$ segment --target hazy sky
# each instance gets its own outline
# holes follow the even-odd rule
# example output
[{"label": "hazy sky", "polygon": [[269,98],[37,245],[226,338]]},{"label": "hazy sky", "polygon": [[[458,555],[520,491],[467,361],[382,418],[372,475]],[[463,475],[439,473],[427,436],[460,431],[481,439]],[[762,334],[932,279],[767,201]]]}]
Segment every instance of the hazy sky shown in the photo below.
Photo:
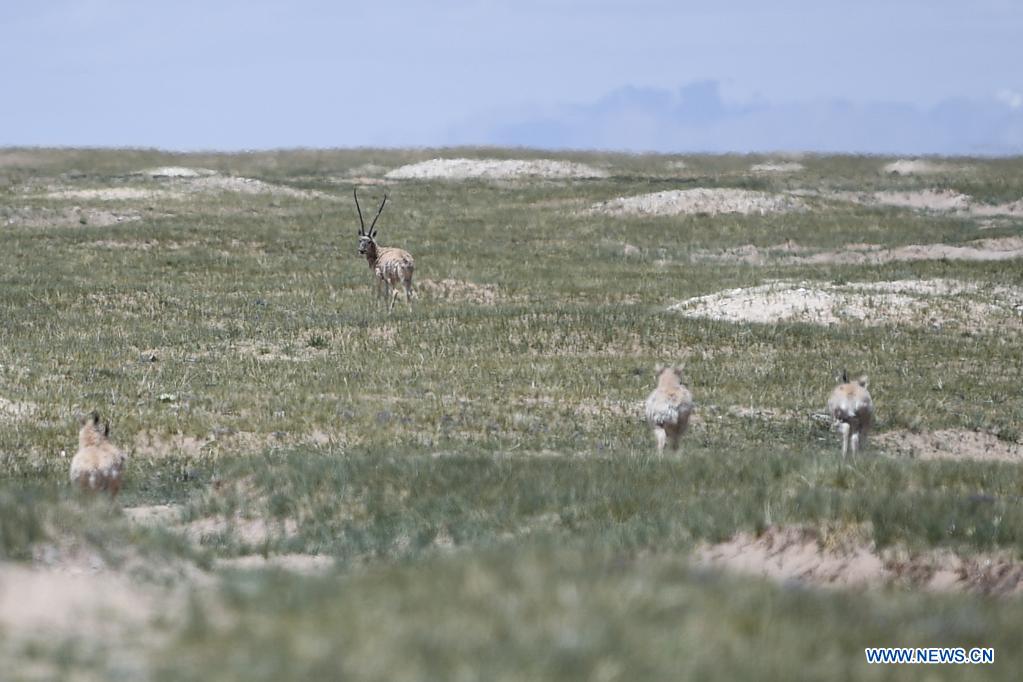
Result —
[{"label": "hazy sky", "polygon": [[[924,113],[949,98],[963,98],[1023,114],[1023,2],[1012,0],[728,0],[694,2],[658,0],[364,0],[360,2],[288,1],[3,0],[0,4],[0,145],[100,145],[230,149],[290,146],[439,145],[457,142],[494,142],[491,129],[516,130],[515,124],[541,115],[557,118],[569,107],[586,107],[625,87],[672,93],[696,81],[714,81],[724,102],[791,107],[839,98],[854,103],[908,104]],[[771,147],[778,125],[757,137],[759,123],[749,120],[740,145]],[[641,144],[654,147],[690,144],[679,136],[670,144],[654,136]],[[596,144],[633,146],[612,135],[598,138]],[[799,137],[783,140],[786,145],[801,145]],[[1014,144],[1015,132],[1001,136]]]}]

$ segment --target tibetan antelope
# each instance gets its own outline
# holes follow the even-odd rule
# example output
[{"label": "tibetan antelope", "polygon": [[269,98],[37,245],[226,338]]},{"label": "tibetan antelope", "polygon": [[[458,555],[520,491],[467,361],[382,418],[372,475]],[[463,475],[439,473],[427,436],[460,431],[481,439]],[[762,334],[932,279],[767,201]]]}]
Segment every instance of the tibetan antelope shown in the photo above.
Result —
[{"label": "tibetan antelope", "polygon": [[122,483],[122,478],[126,455],[109,441],[109,423],[100,425],[100,415],[95,411],[82,419],[79,434],[79,448],[71,462],[70,474],[71,482],[88,491],[108,491],[113,499],[118,493]]},{"label": "tibetan antelope", "polygon": [[869,379],[864,375],[854,382],[849,381],[847,372],[843,370],[840,383],[833,391],[828,402],[828,411],[834,420],[842,436],[842,454],[844,458],[849,450],[854,454],[866,446],[866,439],[873,420],[873,403],[867,388]]},{"label": "tibetan antelope", "polygon": [[379,291],[390,298],[388,310],[392,310],[398,294],[398,283],[402,284],[405,290],[406,302],[411,308],[412,280],[414,268],[414,259],[410,253],[400,248],[378,246],[375,240],[376,233],[375,224],[387,201],[386,193],[370,228],[366,231],[357,196],[357,190],[353,189],[360,224],[358,253],[366,257],[370,269],[374,271]]},{"label": "tibetan antelope", "polygon": [[645,403],[645,414],[648,422],[654,431],[658,452],[662,452],[666,444],[670,444],[671,450],[677,450],[680,437],[684,434],[688,427],[688,423],[694,407],[691,393],[682,382],[682,366],[666,367],[659,365],[655,369],[657,380],[657,386],[649,395]]}]

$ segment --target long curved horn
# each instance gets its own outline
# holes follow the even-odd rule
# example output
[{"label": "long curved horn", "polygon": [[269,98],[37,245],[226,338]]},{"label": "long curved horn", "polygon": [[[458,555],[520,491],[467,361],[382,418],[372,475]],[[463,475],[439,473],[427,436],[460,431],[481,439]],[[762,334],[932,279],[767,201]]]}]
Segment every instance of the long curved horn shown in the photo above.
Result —
[{"label": "long curved horn", "polygon": [[388,196],[386,193],[375,217],[374,218],[369,231],[369,234],[371,238],[375,236],[374,227],[386,203]]},{"label": "long curved horn", "polygon": [[356,206],[360,221],[360,225],[359,236],[365,235],[365,227],[363,218],[359,204],[357,196],[357,188],[353,187],[353,195],[355,199]]}]

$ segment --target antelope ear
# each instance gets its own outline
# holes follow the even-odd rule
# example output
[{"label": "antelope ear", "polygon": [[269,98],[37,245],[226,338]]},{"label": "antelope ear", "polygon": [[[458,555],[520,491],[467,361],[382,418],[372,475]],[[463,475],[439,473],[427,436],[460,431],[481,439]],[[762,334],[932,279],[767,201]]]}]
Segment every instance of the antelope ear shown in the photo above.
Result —
[{"label": "antelope ear", "polygon": [[683,364],[678,364],[673,367],[673,369],[678,376],[681,377],[685,369],[685,365]]},{"label": "antelope ear", "polygon": [[657,363],[654,368],[655,374],[655,376],[659,376],[665,368],[665,365],[662,363]]},{"label": "antelope ear", "polygon": [[869,384],[869,379],[867,375],[863,375],[856,381],[862,388],[867,388]]}]

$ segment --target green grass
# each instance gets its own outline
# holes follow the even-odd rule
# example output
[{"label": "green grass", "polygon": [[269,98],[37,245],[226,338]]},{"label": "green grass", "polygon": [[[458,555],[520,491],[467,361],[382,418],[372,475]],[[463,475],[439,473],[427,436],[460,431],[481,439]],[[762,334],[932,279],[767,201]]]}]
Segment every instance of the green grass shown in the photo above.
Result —
[{"label": "green grass", "polygon": [[[193,595],[151,628],[126,639],[136,656],[126,663],[115,645],[98,646],[87,636],[26,641],[0,653],[23,680],[37,669],[88,679],[564,679],[915,679],[920,669],[869,667],[861,649],[876,645],[996,646],[996,666],[967,670],[929,667],[928,675],[1015,678],[1013,635],[1023,624],[1020,601],[899,591],[825,592],[693,571],[685,561],[694,544],[778,524],[857,529],[880,546],[1023,554],[1023,470],[1018,463],[917,461],[877,455],[842,463],[837,437],[817,424],[834,377],[842,368],[870,374],[881,430],[978,429],[1016,440],[1023,420],[1023,349],[1017,329],[734,324],[681,318],[665,309],[679,299],[779,279],[849,282],[941,277],[997,286],[1023,287],[1019,262],[926,261],[875,266],[692,263],[693,251],[793,241],[819,251],[861,241],[891,246],[1022,235],[1023,220],[1004,218],[992,229],[974,219],[811,199],[812,212],[759,216],[607,217],[583,212],[590,204],[620,196],[686,187],[861,190],[951,188],[993,203],[1023,197],[1023,159],[950,161],[971,169],[929,176],[884,176],[877,157],[808,156],[797,174],[749,175],[761,156],[669,157],[598,154],[553,155],[608,167],[609,179],[505,183],[393,183],[378,238],[415,254],[417,281],[453,279],[491,288],[489,304],[429,294],[389,315],[371,291],[371,274],[357,254],[350,173],[369,174],[438,155],[519,158],[541,155],[527,150],[309,150],[240,154],[172,154],[148,150],[0,150],[0,560],[28,562],[39,543],[83,543],[152,582],[138,566],[189,565],[211,580],[172,579],[171,584]],[[337,201],[254,194],[189,194],[187,199],[112,201],[47,198],[51,187],[175,189],[176,183],[130,175],[157,164],[195,166],[334,195]],[[66,482],[78,414],[94,408],[111,419],[113,440],[134,453],[119,505],[86,502]],[[651,388],[654,363],[684,360],[700,416],[677,455],[657,459],[637,405]],[[334,556],[335,568],[319,578],[272,571],[208,571],[220,558],[287,552]],[[139,220],[106,227],[5,224],[4,216],[76,207],[138,213]],[[222,530],[191,544],[176,526],[138,527],[118,508],[165,503],[180,504],[183,524],[220,519]],[[237,519],[265,519],[271,533],[254,543],[237,528]],[[742,417],[728,407],[776,408],[779,418]],[[380,197],[380,186],[364,186],[365,205]]]}]

